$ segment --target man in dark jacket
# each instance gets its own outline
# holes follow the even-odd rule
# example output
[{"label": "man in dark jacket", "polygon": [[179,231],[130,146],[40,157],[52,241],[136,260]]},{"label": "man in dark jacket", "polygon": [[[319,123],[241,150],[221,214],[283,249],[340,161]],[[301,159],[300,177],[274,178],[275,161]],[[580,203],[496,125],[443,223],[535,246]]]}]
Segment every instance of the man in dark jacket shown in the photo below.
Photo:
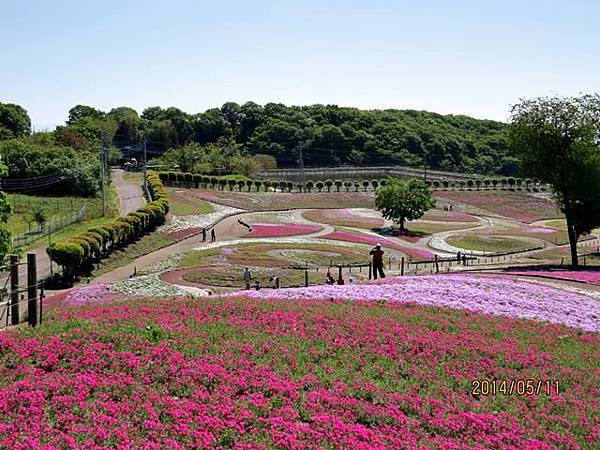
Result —
[{"label": "man in dark jacket", "polygon": [[370,255],[372,255],[373,259],[372,265],[373,269],[373,273],[374,279],[377,279],[379,273],[380,278],[385,278],[385,275],[383,271],[383,258],[384,252],[381,248],[381,246],[379,243],[370,251]]}]

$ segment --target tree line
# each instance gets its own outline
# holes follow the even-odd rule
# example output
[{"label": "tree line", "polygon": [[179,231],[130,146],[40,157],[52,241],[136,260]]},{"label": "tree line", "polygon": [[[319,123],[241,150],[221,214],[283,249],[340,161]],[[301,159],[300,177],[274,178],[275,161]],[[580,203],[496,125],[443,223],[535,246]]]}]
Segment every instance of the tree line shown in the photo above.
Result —
[{"label": "tree line", "polygon": [[[28,155],[30,160],[40,159],[39,150],[52,147],[51,154],[68,153],[66,159],[73,159],[68,150],[59,151],[58,147],[71,149],[91,162],[90,166],[98,165],[94,158],[103,141],[113,148],[113,160],[117,160],[120,152],[126,157],[141,155],[144,142],[148,156],[155,163],[170,166],[177,165],[184,171],[218,175],[238,173],[244,174],[275,167],[298,167],[301,153],[304,166],[372,165],[424,165],[436,169],[495,175],[514,176],[518,174],[519,162],[508,153],[507,124],[489,120],[480,120],[460,115],[442,115],[425,111],[405,110],[368,110],[330,105],[288,106],[278,103],[268,103],[263,106],[252,102],[241,104],[227,102],[219,108],[213,108],[192,115],[174,107],[164,108],[155,106],[147,108],[140,114],[130,107],[116,107],[107,112],[85,105],[77,105],[69,110],[67,121],[51,133],[29,134],[30,120],[25,110],[18,105],[0,104],[0,140],[2,151],[22,154],[24,148],[19,142],[38,149],[35,154]],[[10,177],[26,177],[27,166],[7,159]],[[32,171],[48,166],[46,160]],[[56,164],[65,165],[65,160]]]}]

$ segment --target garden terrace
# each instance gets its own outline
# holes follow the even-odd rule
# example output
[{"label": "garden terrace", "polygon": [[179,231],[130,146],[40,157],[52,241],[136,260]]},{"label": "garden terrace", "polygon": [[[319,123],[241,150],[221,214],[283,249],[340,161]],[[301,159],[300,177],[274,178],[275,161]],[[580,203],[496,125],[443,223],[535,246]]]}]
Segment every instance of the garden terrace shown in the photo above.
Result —
[{"label": "garden terrace", "polygon": [[549,200],[524,193],[519,192],[477,191],[437,191],[434,195],[438,198],[438,202],[449,203],[460,203],[466,206],[469,213],[482,214],[487,213],[491,215],[501,216],[525,223],[530,223],[537,220],[546,219],[561,218],[562,214],[558,211],[555,203]]}]

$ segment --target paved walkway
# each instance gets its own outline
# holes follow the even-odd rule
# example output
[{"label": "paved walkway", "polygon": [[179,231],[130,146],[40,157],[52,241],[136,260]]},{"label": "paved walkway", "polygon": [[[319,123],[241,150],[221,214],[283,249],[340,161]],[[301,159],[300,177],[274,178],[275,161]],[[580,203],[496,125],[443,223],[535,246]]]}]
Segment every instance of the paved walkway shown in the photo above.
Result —
[{"label": "paved walkway", "polygon": [[142,188],[139,180],[127,179],[125,170],[119,169],[111,169],[111,178],[117,191],[119,198],[119,211],[121,216],[124,216],[131,212],[135,211],[145,204],[145,200]]},{"label": "paved walkway", "polygon": [[[124,170],[120,169],[111,169],[112,179],[118,194],[120,205],[119,209],[120,215],[124,216],[130,212],[134,211],[145,204],[145,200],[142,189],[138,180],[130,179],[126,179]],[[36,254],[37,274],[38,279],[44,278],[50,274],[51,263],[46,251],[48,243],[46,239],[37,246],[28,251]],[[27,282],[27,268],[26,264],[21,264],[19,268],[19,281],[21,286],[25,286]],[[8,272],[0,275],[0,287],[3,287],[8,276]],[[21,262],[26,262],[26,255],[22,255]],[[53,262],[52,267],[56,270],[56,266]]]}]

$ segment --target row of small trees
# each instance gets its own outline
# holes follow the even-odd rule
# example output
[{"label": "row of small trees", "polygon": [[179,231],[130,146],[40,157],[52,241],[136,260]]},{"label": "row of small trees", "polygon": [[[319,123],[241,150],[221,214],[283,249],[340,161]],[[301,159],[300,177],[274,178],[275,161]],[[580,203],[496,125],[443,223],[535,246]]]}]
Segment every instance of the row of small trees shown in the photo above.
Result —
[{"label": "row of small trees", "polygon": [[136,240],[149,231],[164,223],[169,207],[167,192],[156,173],[149,170],[147,174],[148,189],[152,198],[145,206],[125,216],[116,219],[99,226],[93,227],[65,241],[53,243],[46,249],[50,259],[63,268],[63,275],[68,281],[90,270],[94,262],[116,249],[122,248]]},{"label": "row of small trees", "polygon": [[[387,179],[359,180],[333,180],[315,181],[309,180],[304,183],[287,181],[250,179],[239,176],[225,176],[221,177],[179,172],[160,172],[159,175],[162,182],[166,185],[225,190],[225,189],[252,192],[267,191],[271,189],[283,192],[317,192],[366,191],[370,189],[376,190],[377,188],[386,184]],[[534,191],[545,190],[544,186],[540,186],[535,180],[509,177],[507,178],[475,179],[461,180],[457,181],[441,180],[426,181],[426,185],[434,189],[455,189],[464,190],[465,188],[470,190],[493,189],[527,190]]]}]

